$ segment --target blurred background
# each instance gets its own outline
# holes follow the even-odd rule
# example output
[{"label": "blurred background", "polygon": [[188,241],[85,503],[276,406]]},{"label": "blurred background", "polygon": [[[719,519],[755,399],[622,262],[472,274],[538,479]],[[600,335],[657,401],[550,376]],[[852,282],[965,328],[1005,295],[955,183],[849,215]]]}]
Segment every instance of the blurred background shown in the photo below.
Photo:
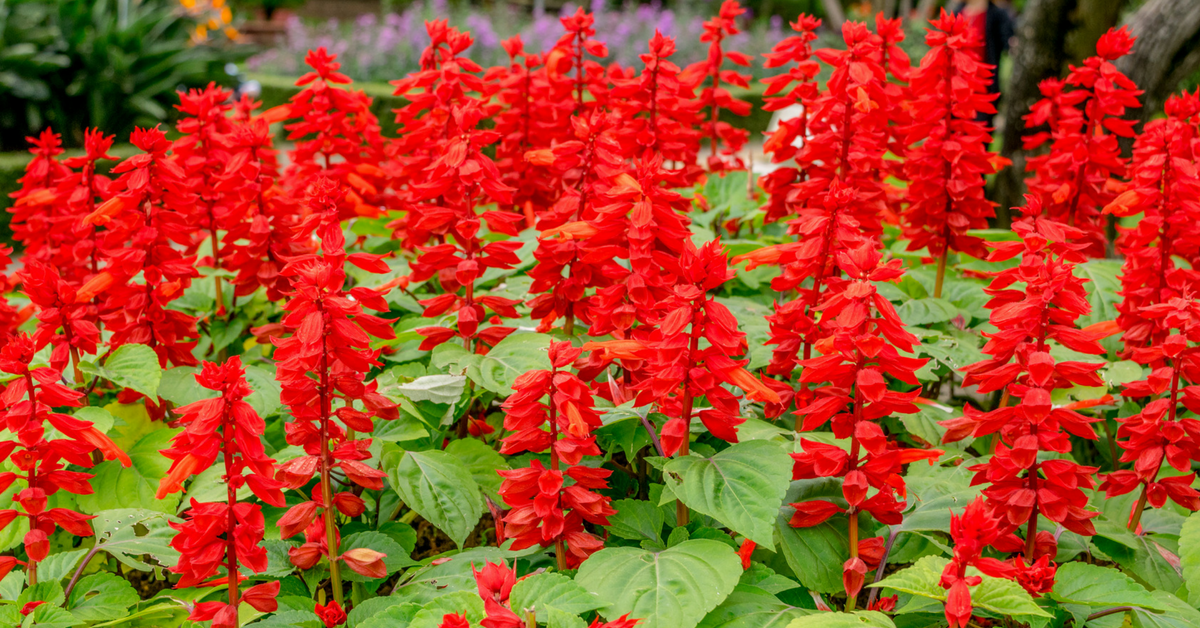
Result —
[{"label": "blurred background", "polygon": [[[423,21],[444,18],[475,35],[470,56],[485,67],[507,61],[500,42],[519,33],[528,48],[549,50],[562,31],[557,18],[579,4],[560,0],[9,0],[0,0],[0,194],[9,191],[8,175],[26,163],[25,137],[51,125],[70,147],[80,144],[85,127],[99,127],[123,140],[133,127],[172,121],[177,90],[217,81],[253,95],[270,107],[290,98],[307,49],[323,46],[340,56],[344,72],[377,101],[381,122],[391,121],[387,111],[398,106],[387,83],[415,69],[420,52],[427,43]],[[1122,69],[1146,91],[1143,117],[1160,110],[1167,95],[1200,82],[1200,0],[966,0],[968,11],[987,10],[988,19],[1007,23],[1000,60],[1001,111],[996,120],[998,148],[1016,162],[1011,183],[1001,176],[994,183],[993,196],[1004,206],[1019,204],[1021,162],[1019,118],[1038,97],[1037,82],[1046,77],[1063,75],[1069,65],[1092,53],[1097,38],[1112,25],[1128,24],[1139,39],[1133,54],[1121,60]],[[840,23],[871,18],[877,14],[904,18],[909,34],[906,44],[912,58],[921,56],[924,22],[939,9],[964,10],[959,0],[747,0],[748,14],[731,48],[759,57],[791,31],[787,23],[803,12],[824,18],[823,46],[840,46]],[[611,62],[634,66],[655,28],[677,39],[679,66],[703,59],[699,24],[718,10],[719,0],[632,1],[596,0],[583,6],[596,14],[597,39],[607,42]],[[764,130],[770,119],[759,114],[740,122],[753,132]],[[754,86],[741,97],[760,102],[762,87]],[[765,73],[759,64],[751,72],[759,78]]]}]

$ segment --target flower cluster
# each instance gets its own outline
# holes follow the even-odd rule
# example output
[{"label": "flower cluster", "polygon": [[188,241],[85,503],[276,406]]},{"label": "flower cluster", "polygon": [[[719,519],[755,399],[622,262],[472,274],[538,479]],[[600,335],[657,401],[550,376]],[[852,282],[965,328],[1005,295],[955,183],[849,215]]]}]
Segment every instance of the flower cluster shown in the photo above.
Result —
[{"label": "flower cluster", "polygon": [[227,499],[223,502],[198,502],[193,497],[184,522],[171,524],[178,533],[170,542],[182,557],[170,571],[183,575],[176,587],[215,586],[206,580],[224,568],[227,574],[221,579],[229,589],[228,601],[198,602],[188,618],[193,621],[212,621],[214,628],[237,627],[237,607],[242,601],[262,612],[275,612],[280,584],[276,581],[255,585],[239,592],[240,566],[258,574],[267,568],[267,555],[262,543],[265,525],[260,505],[238,502],[237,490],[246,485],[262,501],[277,507],[284,506],[282,484],[274,479],[274,461],[265,454],[262,442],[265,422],[244,399],[253,392],[246,382],[240,359],[234,356],[223,364],[205,362],[195,381],[202,387],[219,393],[218,397],[198,401],[178,409],[185,430],[174,437],[172,447],[161,452],[172,463],[167,475],[162,478],[157,497],[180,491],[185,480],[211,467],[220,455],[224,462]]},{"label": "flower cluster", "polygon": [[608,526],[608,516],[616,513],[609,505],[610,499],[595,491],[607,488],[610,471],[582,465],[582,457],[601,455],[591,432],[602,424],[594,407],[591,390],[577,377],[564,369],[583,353],[566,342],[552,342],[549,351],[551,369],[530,371],[521,375],[513,384],[514,394],[505,401],[504,428],[514,433],[505,438],[502,453],[550,451],[550,468],[535,459],[528,468],[497,471],[505,479],[499,492],[511,510],[503,519],[503,536],[514,539],[512,548],[554,545],[559,568],[573,568],[604,545],[601,540],[584,529],[584,522]]}]

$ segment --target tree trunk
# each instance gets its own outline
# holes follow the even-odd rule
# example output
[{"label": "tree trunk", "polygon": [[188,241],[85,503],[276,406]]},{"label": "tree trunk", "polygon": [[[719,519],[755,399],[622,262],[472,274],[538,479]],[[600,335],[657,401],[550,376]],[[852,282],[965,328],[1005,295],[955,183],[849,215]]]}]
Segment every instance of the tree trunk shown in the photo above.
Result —
[{"label": "tree trunk", "polygon": [[1126,23],[1137,40],[1130,54],[1117,61],[1117,66],[1144,91],[1143,108],[1134,114],[1145,120],[1161,112],[1167,97],[1179,90],[1181,81],[1200,68],[1200,3],[1195,0],[1149,0],[1130,16]]},{"label": "tree trunk", "polygon": [[995,180],[995,199],[998,203],[998,226],[1003,228],[1009,225],[1009,208],[1023,205],[1025,159],[1022,149],[1022,138],[1025,129],[1022,117],[1040,97],[1038,83],[1045,78],[1059,76],[1065,60],[1065,45],[1071,26],[1070,14],[1077,4],[1076,0],[1028,0],[1016,31],[1016,41],[1011,49],[1012,71],[1008,86],[1002,93],[1001,110],[1003,128],[1001,154],[1013,161],[1012,165],[998,173]]},{"label": "tree trunk", "polygon": [[836,33],[840,35],[842,26],[846,20],[845,13],[839,0],[820,0],[825,13],[825,23]]}]

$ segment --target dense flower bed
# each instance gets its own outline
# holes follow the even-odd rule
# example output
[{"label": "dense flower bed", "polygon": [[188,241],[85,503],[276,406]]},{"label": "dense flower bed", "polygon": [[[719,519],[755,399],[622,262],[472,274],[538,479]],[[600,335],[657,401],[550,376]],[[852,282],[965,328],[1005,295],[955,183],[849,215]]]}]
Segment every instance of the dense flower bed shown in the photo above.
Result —
[{"label": "dense flower bed", "polygon": [[[507,62],[486,69],[468,57],[473,38],[444,21],[429,22],[419,70],[396,80],[398,134],[387,137],[333,54],[316,48],[291,102],[266,110],[217,86],[181,94],[174,141],[159,127],[131,134],[139,153],[98,175],[115,138],[89,131],[85,154],[65,159],[53,130],[32,139],[33,158],[15,198],[12,223],[22,250],[0,311],[0,406],[7,435],[0,442],[0,624],[28,626],[147,626],[595,628],[1200,625],[1194,586],[1200,555],[1200,499],[1193,467],[1200,458],[1200,274],[1200,93],[1173,96],[1162,115],[1138,129],[1123,118],[1141,93],[1113,64],[1136,44],[1124,29],[1101,36],[1096,53],[1044,89],[1028,117],[1029,193],[1011,230],[992,230],[984,179],[1008,164],[987,150],[990,69],[975,58],[976,36],[963,19],[942,14],[926,32],[927,55],[910,64],[899,20],[846,23],[843,48],[814,48],[820,21],[804,15],[762,61],[735,49],[742,7],[729,0],[703,26],[704,59],[681,67],[673,39],[656,32],[635,65],[610,64],[591,13],[564,15],[556,44],[543,54],[506,39]],[[754,181],[739,156],[748,134],[721,118],[750,109],[726,90],[750,82],[741,69],[762,62],[771,111],[802,105],[763,141],[777,168]]]}]

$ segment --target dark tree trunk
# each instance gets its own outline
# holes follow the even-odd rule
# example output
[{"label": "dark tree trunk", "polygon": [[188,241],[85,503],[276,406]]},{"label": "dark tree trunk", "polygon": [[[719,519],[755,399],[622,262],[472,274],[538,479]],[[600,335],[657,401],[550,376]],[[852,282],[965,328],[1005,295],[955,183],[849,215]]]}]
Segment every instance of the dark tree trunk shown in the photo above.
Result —
[{"label": "dark tree trunk", "polygon": [[1144,90],[1142,109],[1134,114],[1145,120],[1161,112],[1167,97],[1179,90],[1181,81],[1200,68],[1200,2],[1193,0],[1149,0],[1130,16],[1126,23],[1137,40],[1131,53],[1117,62],[1118,67]]},{"label": "dark tree trunk", "polygon": [[1022,117],[1040,97],[1038,83],[1045,78],[1059,76],[1066,60],[1066,45],[1068,33],[1073,29],[1070,15],[1077,4],[1076,0],[1030,0],[1026,4],[1017,29],[1016,41],[1011,49],[1012,69],[1009,84],[1002,95],[1001,110],[1003,121],[1001,154],[1012,160],[1013,164],[996,176],[994,197],[998,204],[998,226],[1006,228],[1009,223],[1009,208],[1023,205],[1025,159],[1021,149],[1024,124]]}]

